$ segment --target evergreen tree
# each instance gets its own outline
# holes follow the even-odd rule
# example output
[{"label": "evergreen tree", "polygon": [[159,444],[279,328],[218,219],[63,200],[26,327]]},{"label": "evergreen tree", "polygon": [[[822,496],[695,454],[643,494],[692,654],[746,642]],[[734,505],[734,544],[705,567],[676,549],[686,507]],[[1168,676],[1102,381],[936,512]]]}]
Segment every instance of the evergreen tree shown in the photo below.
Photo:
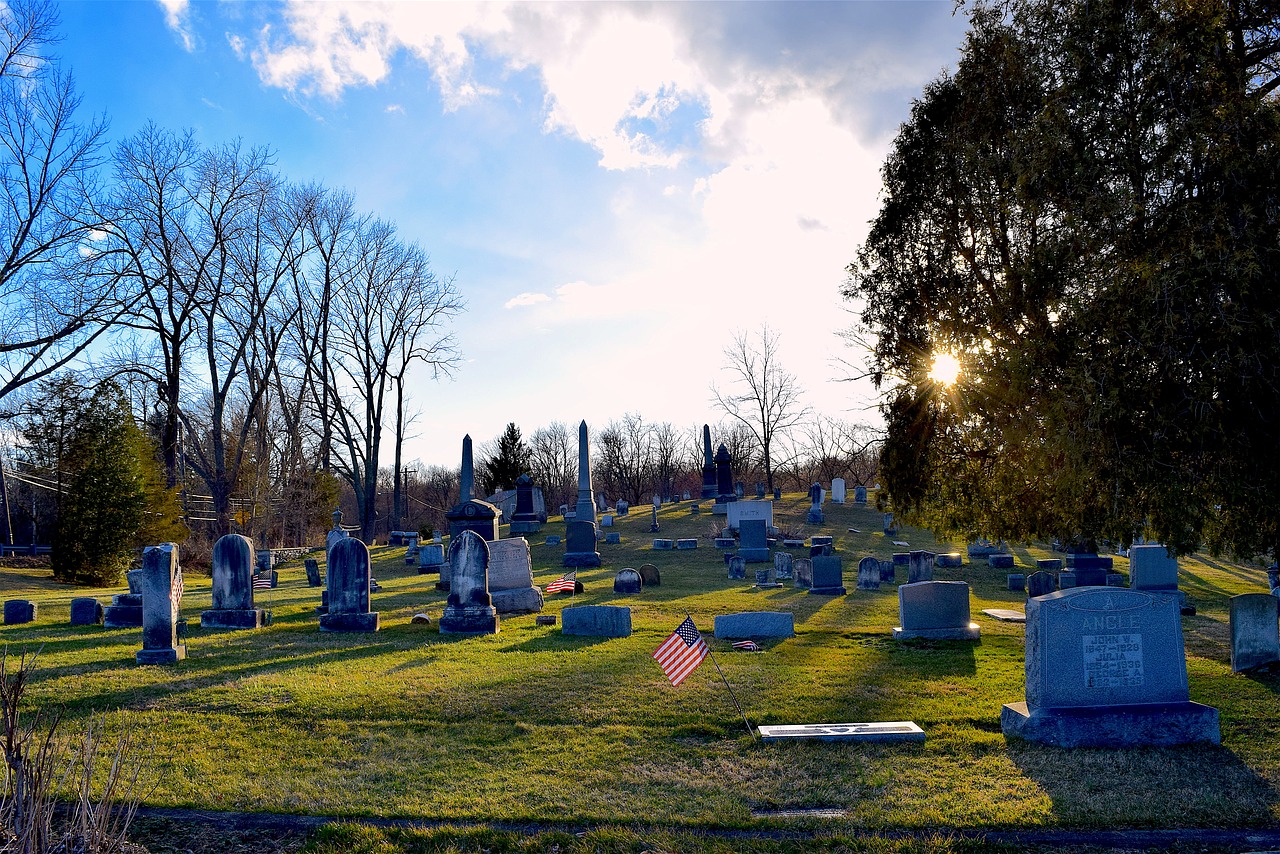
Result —
[{"label": "evergreen tree", "polygon": [[521,432],[514,422],[510,422],[497,440],[486,448],[487,453],[477,467],[476,481],[485,495],[489,495],[501,489],[512,489],[520,475],[529,472],[533,456],[528,446],[523,441]]}]

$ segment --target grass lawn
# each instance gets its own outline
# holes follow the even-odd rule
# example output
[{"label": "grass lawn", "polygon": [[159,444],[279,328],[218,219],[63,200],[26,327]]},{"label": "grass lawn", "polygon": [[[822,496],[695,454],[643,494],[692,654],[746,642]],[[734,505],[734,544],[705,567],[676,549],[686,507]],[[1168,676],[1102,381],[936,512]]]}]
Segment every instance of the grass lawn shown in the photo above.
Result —
[{"label": "grass lawn", "polygon": [[[711,514],[690,515],[687,503],[662,509],[660,537],[701,537],[697,551],[652,551],[647,505],[615,523],[623,544],[599,546],[606,566],[577,574],[587,589],[572,604],[624,604],[632,609],[633,635],[625,639],[567,638],[527,616],[504,617],[498,635],[467,639],[437,633],[445,596],[402,560],[404,548],[373,549],[380,633],[340,635],[319,632],[315,610],[320,590],[307,587],[301,560],[280,567],[281,587],[259,592],[258,605],[274,611],[274,625],[256,632],[203,631],[198,616],[210,604],[209,579],[188,576],[182,610],[190,625],[186,660],[167,667],[135,665],[140,632],[68,625],[70,598],[124,591],[72,589],[40,569],[0,569],[0,594],[38,602],[39,622],[0,628],[10,652],[44,646],[33,698],[63,705],[71,724],[95,711],[127,709],[143,731],[160,777],[148,806],[479,822],[660,827],[669,832],[818,828],[829,834],[903,829],[933,832],[973,829],[1275,826],[1280,785],[1280,676],[1230,673],[1226,597],[1267,589],[1263,572],[1200,556],[1181,560],[1181,583],[1200,610],[1183,621],[1192,699],[1220,709],[1223,745],[1169,749],[1067,750],[1005,740],[998,725],[1001,704],[1023,699],[1023,626],[987,619],[983,607],[1022,607],[1023,594],[1004,590],[1005,572],[977,564],[935,571],[935,579],[969,581],[980,642],[893,642],[888,631],[897,621],[896,587],[855,591],[857,559],[903,551],[880,534],[880,515],[870,508],[826,504],[827,525],[844,560],[848,596],[822,598],[791,587],[763,592],[727,578],[721,553],[711,546]],[[678,688],[671,687],[650,655],[688,611],[699,626],[752,724],[912,720],[928,737],[919,745],[763,744],[751,739],[710,659]],[[739,653],[711,637],[714,615],[750,610],[791,611],[797,636],[767,643],[762,654]],[[316,851],[472,850],[406,840],[408,832],[345,830],[322,833]],[[536,582],[543,586],[560,575],[563,546],[544,546],[545,534],[564,534],[563,522],[556,520],[530,537]],[[632,597],[612,593],[613,573],[645,563],[659,567],[663,583]],[[802,527],[807,497],[793,493],[775,506],[776,523]],[[917,549],[963,550],[963,543],[937,543],[928,533],[904,528],[897,537]],[[1021,546],[1013,551],[1022,567],[1049,553]],[[844,810],[845,818],[803,817],[805,810]],[[543,613],[557,614],[571,598],[551,596]],[[432,615],[432,626],[409,623],[420,610]]]}]

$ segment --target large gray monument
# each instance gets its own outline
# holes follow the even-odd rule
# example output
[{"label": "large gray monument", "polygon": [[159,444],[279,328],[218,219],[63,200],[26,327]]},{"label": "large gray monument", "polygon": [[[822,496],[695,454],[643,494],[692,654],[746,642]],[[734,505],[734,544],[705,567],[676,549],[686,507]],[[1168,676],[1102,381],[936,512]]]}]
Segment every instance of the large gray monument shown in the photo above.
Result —
[{"label": "large gray monument", "polygon": [[201,613],[201,627],[219,629],[256,629],[263,625],[264,610],[254,608],[253,565],[253,545],[249,539],[241,535],[229,534],[218,539],[213,546],[211,562],[212,594],[212,608]]},{"label": "large gray monument", "polygon": [[590,521],[593,525],[597,522],[595,502],[592,489],[589,449],[588,430],[585,420],[580,422],[578,434],[579,446],[578,491],[576,507],[576,520],[581,521]]},{"label": "large gray monument", "polygon": [[715,499],[718,494],[717,486],[716,467],[712,450],[709,425],[703,424],[703,443],[704,461],[702,469],[702,481],[700,497],[704,499]]},{"label": "large gray monument", "polygon": [[466,435],[463,440],[462,461],[460,480],[460,498],[458,503],[445,514],[448,521],[451,540],[456,537],[463,531],[469,530],[474,532],[486,541],[498,540],[499,512],[497,507],[490,503],[474,498],[474,477],[472,443],[470,436]]},{"label": "large gray monument", "polygon": [[511,535],[540,532],[543,522],[536,511],[534,497],[535,488],[532,480],[528,474],[521,474],[516,483],[516,502],[509,529]]},{"label": "large gray monument", "polygon": [[585,419],[579,425],[579,487],[575,518],[566,522],[566,551],[561,563],[568,568],[589,568],[601,566],[601,559],[596,547],[597,535],[595,507],[591,484],[589,445]]},{"label": "large gray monument", "polygon": [[1220,743],[1218,710],[1190,701],[1179,605],[1176,595],[1115,588],[1088,587],[1065,590],[1026,600],[1026,702],[1005,704],[1000,715],[1004,735],[1065,747],[1169,746],[1197,742]]}]

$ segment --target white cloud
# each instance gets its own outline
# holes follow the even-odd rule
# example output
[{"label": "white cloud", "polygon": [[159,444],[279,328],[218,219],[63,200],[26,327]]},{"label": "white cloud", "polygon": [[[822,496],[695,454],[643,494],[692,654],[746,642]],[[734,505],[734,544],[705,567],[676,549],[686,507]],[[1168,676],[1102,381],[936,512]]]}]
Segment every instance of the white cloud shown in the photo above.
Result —
[{"label": "white cloud", "polygon": [[166,23],[180,39],[185,50],[189,52],[194,51],[196,44],[195,37],[188,16],[190,10],[188,0],[156,0],[164,10]]},{"label": "white cloud", "polygon": [[530,306],[550,301],[551,297],[544,293],[524,292],[510,299],[504,303],[504,308],[509,309],[522,306]]},{"label": "white cloud", "polygon": [[384,108],[384,112],[391,114],[405,115],[405,110],[402,104],[389,104]]}]

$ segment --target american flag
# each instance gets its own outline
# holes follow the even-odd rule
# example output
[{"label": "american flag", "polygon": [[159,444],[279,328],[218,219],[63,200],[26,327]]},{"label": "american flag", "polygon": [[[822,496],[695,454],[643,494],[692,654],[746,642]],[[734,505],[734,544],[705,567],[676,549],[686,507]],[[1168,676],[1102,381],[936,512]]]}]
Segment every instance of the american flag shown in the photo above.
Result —
[{"label": "american flag", "polygon": [[183,575],[180,566],[177,566],[171,582],[171,588],[170,597],[173,608],[175,612],[179,609],[184,590]]},{"label": "american flag", "polygon": [[732,645],[733,649],[741,651],[752,652],[757,652],[761,651],[761,647],[755,642],[751,640],[736,641]]},{"label": "american flag", "polygon": [[576,589],[576,570],[562,576],[558,579],[547,586],[546,590],[547,594],[565,592],[575,593]]},{"label": "american flag", "polygon": [[708,653],[708,647],[690,617],[687,617],[677,628],[657,649],[653,654],[673,686],[678,686],[698,666]]},{"label": "american flag", "polygon": [[264,590],[271,589],[271,578],[268,576],[263,576],[255,575],[253,578],[253,590]]}]

